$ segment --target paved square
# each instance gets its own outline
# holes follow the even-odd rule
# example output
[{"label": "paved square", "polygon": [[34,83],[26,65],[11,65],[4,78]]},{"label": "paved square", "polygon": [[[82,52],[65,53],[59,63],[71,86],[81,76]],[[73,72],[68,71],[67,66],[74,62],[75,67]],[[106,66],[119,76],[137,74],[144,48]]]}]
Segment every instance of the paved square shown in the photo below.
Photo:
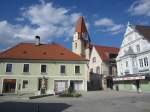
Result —
[{"label": "paved square", "polygon": [[139,93],[127,92],[107,91],[95,91],[91,92],[83,93],[83,96],[80,98],[60,98],[56,96],[53,96],[36,99],[30,100],[27,99],[14,96],[1,96],[0,99],[0,112],[150,112],[150,93]]}]

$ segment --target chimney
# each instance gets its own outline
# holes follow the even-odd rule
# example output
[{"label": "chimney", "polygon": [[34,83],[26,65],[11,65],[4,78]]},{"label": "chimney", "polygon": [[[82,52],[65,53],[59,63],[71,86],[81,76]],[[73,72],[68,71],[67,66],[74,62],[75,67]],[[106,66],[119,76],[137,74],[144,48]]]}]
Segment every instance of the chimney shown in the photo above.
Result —
[{"label": "chimney", "polygon": [[36,45],[40,45],[40,36],[35,36],[36,43],[34,44]]}]

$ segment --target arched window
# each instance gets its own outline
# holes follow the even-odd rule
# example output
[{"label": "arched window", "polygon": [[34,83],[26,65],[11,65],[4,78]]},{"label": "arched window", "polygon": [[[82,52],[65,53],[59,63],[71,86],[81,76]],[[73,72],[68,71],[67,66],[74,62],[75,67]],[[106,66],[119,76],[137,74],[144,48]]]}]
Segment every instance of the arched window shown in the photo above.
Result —
[{"label": "arched window", "polygon": [[99,74],[100,74],[100,67],[98,65],[96,68],[96,73]]},{"label": "arched window", "polygon": [[75,48],[77,48],[77,43],[75,43]]},{"label": "arched window", "polygon": [[96,61],[96,57],[93,57],[93,63],[97,62]]}]

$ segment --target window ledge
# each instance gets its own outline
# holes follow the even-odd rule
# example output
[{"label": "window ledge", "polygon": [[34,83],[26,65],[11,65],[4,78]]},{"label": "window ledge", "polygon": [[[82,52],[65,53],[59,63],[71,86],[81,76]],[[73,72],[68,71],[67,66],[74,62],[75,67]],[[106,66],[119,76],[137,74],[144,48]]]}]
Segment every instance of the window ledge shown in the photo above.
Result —
[{"label": "window ledge", "polygon": [[81,73],[75,73],[75,75],[81,75]]},{"label": "window ledge", "polygon": [[47,75],[49,73],[45,72],[41,72],[41,75]]},{"label": "window ledge", "polygon": [[9,75],[9,74],[13,74],[13,72],[4,72]]},{"label": "window ledge", "polygon": [[30,72],[24,72],[21,74],[26,75],[30,75]]},{"label": "window ledge", "polygon": [[60,73],[60,75],[68,75],[65,73]]}]

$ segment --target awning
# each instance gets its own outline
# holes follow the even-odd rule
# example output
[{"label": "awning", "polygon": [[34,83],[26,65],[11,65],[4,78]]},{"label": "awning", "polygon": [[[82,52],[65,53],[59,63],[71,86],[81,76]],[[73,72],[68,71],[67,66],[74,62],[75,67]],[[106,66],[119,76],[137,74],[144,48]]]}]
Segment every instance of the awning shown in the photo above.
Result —
[{"label": "awning", "polygon": [[126,76],[124,77],[115,77],[114,76],[113,81],[120,81],[133,80],[141,80],[147,78],[144,76]]},{"label": "awning", "polygon": [[16,83],[16,79],[5,79],[4,78],[3,83]]}]

